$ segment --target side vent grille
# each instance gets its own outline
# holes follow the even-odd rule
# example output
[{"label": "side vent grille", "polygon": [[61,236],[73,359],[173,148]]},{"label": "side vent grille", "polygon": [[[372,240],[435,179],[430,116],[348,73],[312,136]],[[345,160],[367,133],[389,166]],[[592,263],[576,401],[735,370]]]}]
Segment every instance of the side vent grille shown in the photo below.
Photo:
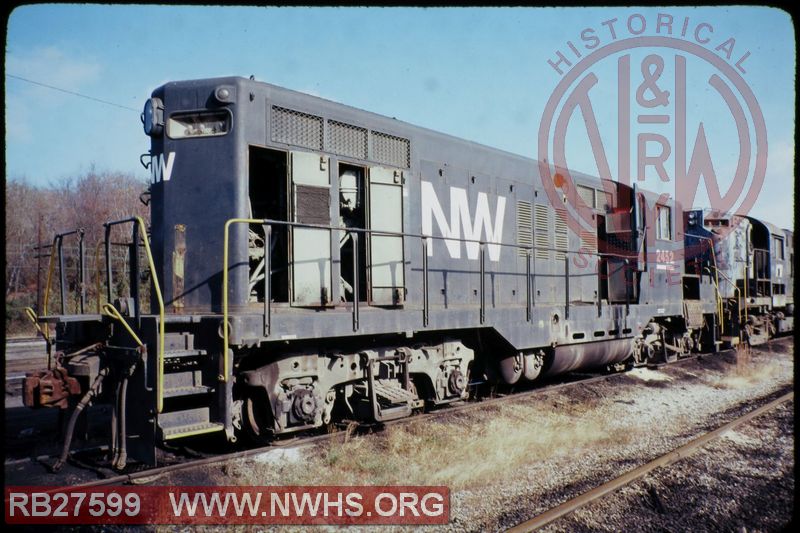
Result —
[{"label": "side vent grille", "polygon": [[367,159],[367,129],[340,122],[329,120],[328,123],[329,136],[328,140],[330,152],[337,154],[360,159]]},{"label": "side vent grille", "polygon": [[566,220],[567,215],[566,210],[562,208],[557,208],[555,214],[555,221],[554,225],[555,233],[555,244],[554,248],[556,249],[555,258],[558,260],[563,260],[566,256],[566,252],[568,249],[569,242],[568,235],[568,228]]},{"label": "side vent grille", "polygon": [[[521,246],[525,246],[529,247],[533,245],[532,214],[532,203],[524,201],[517,201],[517,211],[516,215],[517,221],[517,244]],[[527,254],[527,250],[523,248],[518,248],[518,255],[524,258]]]},{"label": "side vent grille", "polygon": [[293,110],[288,109],[277,106],[272,106],[272,141],[319,150],[323,150],[323,118]]},{"label": "side vent grille", "polygon": [[375,131],[372,132],[373,155],[373,159],[379,162],[392,166],[406,168],[410,168],[410,141],[407,139]]},{"label": "side vent grille", "polygon": [[535,259],[550,259],[550,251],[551,245],[549,217],[549,206],[535,203],[534,208],[534,245],[536,246],[535,255]]},{"label": "side vent grille", "polygon": [[596,234],[590,231],[584,231],[586,230],[580,232],[581,242],[581,247],[589,254],[597,254],[597,239]]}]

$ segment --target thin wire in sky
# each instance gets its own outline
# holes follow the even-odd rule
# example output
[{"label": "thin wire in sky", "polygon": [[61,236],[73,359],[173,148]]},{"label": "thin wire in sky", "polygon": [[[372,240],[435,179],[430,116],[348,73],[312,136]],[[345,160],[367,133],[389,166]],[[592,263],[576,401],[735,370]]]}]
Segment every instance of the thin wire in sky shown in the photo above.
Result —
[{"label": "thin wire in sky", "polygon": [[43,87],[69,94],[119,108],[133,111],[139,113],[140,110],[105,100],[68,90],[62,88],[36,81],[25,78],[15,75],[6,73],[6,76],[12,78]]}]

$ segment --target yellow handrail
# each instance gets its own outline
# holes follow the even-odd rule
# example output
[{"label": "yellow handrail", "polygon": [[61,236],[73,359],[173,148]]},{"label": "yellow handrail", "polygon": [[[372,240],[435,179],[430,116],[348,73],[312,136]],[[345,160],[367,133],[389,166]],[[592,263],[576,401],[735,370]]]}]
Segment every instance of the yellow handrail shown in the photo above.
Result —
[{"label": "yellow handrail", "polygon": [[[712,279],[712,282],[714,285],[717,298],[716,297],[717,303],[717,313],[719,318],[720,330],[720,334],[724,333],[723,307],[721,295],[718,282],[717,283],[718,278],[716,279]],[[710,273],[712,271],[707,267],[704,269]]]},{"label": "yellow handrail", "polygon": [[35,311],[30,307],[25,307],[24,311],[28,317],[33,323],[38,332],[44,337],[46,341],[48,340],[38,321],[38,317],[36,315]]},{"label": "yellow handrail", "polygon": [[[713,263],[715,279],[715,288],[717,292],[717,301],[718,315],[720,323],[720,334],[724,333],[723,306],[721,296],[719,289],[719,270],[717,264],[713,240],[709,238],[704,238],[710,242],[710,247]],[[703,237],[695,236],[702,239]]]},{"label": "yellow handrail", "polygon": [[219,380],[226,383],[228,379],[228,347],[229,341],[228,318],[228,257],[229,229],[232,224],[237,223],[241,223],[256,224],[264,221],[260,219],[254,219],[234,218],[228,220],[224,227],[223,273],[222,287],[223,297],[223,373],[219,375]]},{"label": "yellow handrail", "polygon": [[[154,291],[155,291],[159,307],[159,329],[158,352],[158,378],[157,412],[161,413],[163,409],[164,353],[165,319],[164,303],[150,246],[145,224],[141,217],[135,216],[134,218],[139,224],[151,273],[151,277]],[[137,242],[134,246],[138,246]]]},{"label": "yellow handrail", "polygon": [[106,313],[105,314],[114,318],[120,322],[140,347],[143,346],[143,342],[119,313],[111,304],[107,303],[102,306],[102,310]]},{"label": "yellow handrail", "polygon": [[[741,325],[742,311],[742,306],[738,305],[738,301],[741,301],[742,293],[738,286],[733,282],[730,277],[729,277],[723,273],[721,273],[725,279],[725,280],[729,282],[734,289],[735,293],[738,294],[737,298],[738,318]],[[745,314],[746,312],[746,306],[745,308]]]},{"label": "yellow handrail", "polygon": [[46,344],[47,354],[47,369],[51,368],[52,345],[51,340],[49,336],[49,326],[47,333],[43,331],[39,323],[38,318],[33,308],[27,306],[24,310],[25,313],[34,324],[37,330],[44,340]]},{"label": "yellow handrail", "polygon": [[[157,412],[161,413],[163,409],[164,353],[165,321],[165,315],[163,299],[151,250],[149,240],[147,236],[147,229],[143,219],[139,216],[135,216],[131,219],[139,225],[151,273],[151,277],[159,308],[159,328],[158,351],[158,387]],[[60,237],[55,237],[53,244],[53,249],[51,253],[43,305],[43,315],[47,315],[48,302],[54,265],[56,243]],[[141,345],[139,338],[128,328],[129,332],[133,335]],[[134,244],[138,247],[138,242]],[[105,305],[102,309],[106,310]],[[116,318],[113,314],[112,317]]]}]

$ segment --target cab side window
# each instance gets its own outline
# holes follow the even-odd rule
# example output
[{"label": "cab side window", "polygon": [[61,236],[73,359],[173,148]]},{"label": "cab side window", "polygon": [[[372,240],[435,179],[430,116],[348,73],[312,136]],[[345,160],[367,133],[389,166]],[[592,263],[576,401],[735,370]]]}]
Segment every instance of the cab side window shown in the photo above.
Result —
[{"label": "cab side window", "polygon": [[656,239],[663,240],[672,240],[671,217],[671,207],[658,204],[656,206]]}]

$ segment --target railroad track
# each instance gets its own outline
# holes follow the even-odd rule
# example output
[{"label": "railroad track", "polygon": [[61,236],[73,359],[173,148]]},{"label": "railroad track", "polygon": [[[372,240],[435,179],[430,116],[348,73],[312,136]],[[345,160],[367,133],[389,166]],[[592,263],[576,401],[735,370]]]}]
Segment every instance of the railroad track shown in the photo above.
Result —
[{"label": "railroad track", "polygon": [[794,398],[794,392],[791,391],[711,431],[705,433],[685,444],[651,461],[566,501],[538,515],[507,530],[507,533],[522,533],[537,530],[579,509],[636,481],[658,468],[668,466],[681,460],[693,454],[712,441],[757,417],[769,412]]},{"label": "railroad track", "polygon": [[47,363],[46,346],[44,341],[39,337],[7,339],[4,352],[5,370],[5,389],[6,395],[15,396],[21,394],[21,384],[26,372],[34,371],[45,367]]},{"label": "railroad track", "polygon": [[[155,468],[125,473],[70,485],[77,487],[89,487],[135,483],[140,484],[154,480],[167,473],[226,462],[232,460],[255,456],[278,449],[287,449],[305,447],[328,441],[341,436],[341,431],[323,434],[302,435],[291,439],[277,441],[268,445],[227,453],[208,455],[196,459],[182,460],[176,455],[170,458],[176,462]],[[595,374],[577,373],[561,375],[522,391],[508,393],[469,402],[462,402],[410,417],[381,424],[361,424],[358,430],[363,433],[379,428],[384,428],[439,418],[473,410],[482,409],[509,401],[516,401],[575,385],[586,385],[624,375],[625,372]],[[42,464],[54,463],[55,457],[43,455],[35,458],[14,460],[6,463],[6,468],[10,465],[20,465],[27,462],[40,468]],[[696,360],[708,357],[716,357],[733,354],[734,350],[726,350],[713,354],[699,354],[681,359],[669,366],[680,366]],[[76,450],[71,453],[71,457],[77,457],[88,450]],[[99,473],[111,472],[108,468],[89,468]],[[95,445],[90,451],[103,451]],[[55,480],[48,485],[54,486],[58,484]]]}]

